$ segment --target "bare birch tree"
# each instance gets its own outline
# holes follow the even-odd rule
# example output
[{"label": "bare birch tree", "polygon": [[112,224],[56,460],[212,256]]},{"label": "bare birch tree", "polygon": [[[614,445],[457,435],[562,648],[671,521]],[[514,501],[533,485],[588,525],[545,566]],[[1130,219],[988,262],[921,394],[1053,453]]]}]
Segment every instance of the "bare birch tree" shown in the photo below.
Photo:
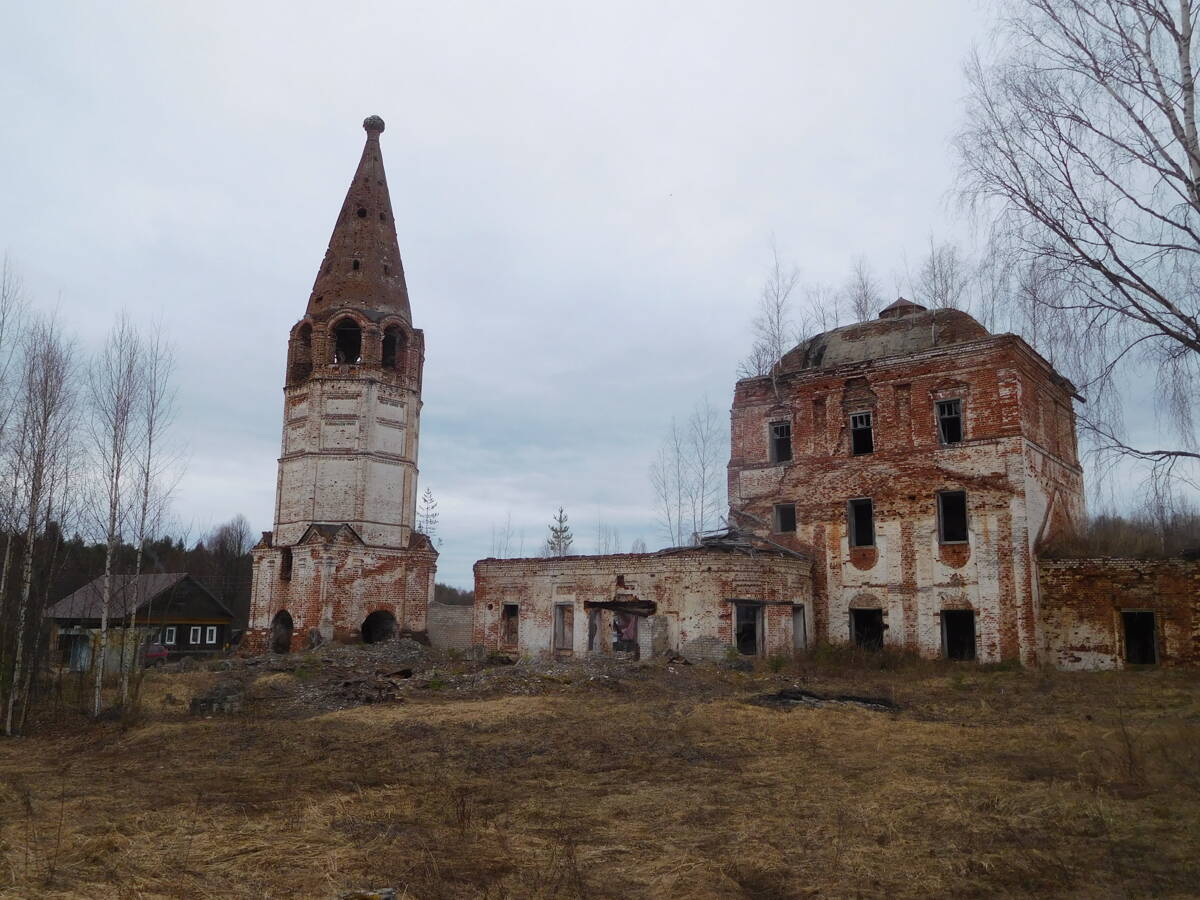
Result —
[{"label": "bare birch tree", "polygon": [[694,543],[695,535],[715,527],[719,519],[724,491],[724,460],[728,445],[728,434],[717,412],[707,398],[695,407],[683,428],[674,420],[650,469],[650,478],[656,497],[660,523],[672,546],[684,546]]},{"label": "bare birch tree", "polygon": [[970,302],[971,274],[972,265],[955,244],[946,242],[936,244],[931,236],[928,254],[922,263],[913,286],[917,301],[931,309],[964,309]]},{"label": "bare birch tree", "polygon": [[[977,55],[967,65],[971,85],[966,122],[957,139],[962,194],[972,210],[995,221],[995,239],[1006,241],[1056,287],[1020,296],[1062,340],[1061,364],[1089,399],[1078,420],[1098,452],[1146,461],[1160,472],[1200,460],[1195,417],[1200,366],[1200,135],[1197,124],[1195,25],[1199,8],[1193,0],[1007,0],[1002,7],[999,52],[987,59]],[[1159,406],[1174,440],[1159,446],[1136,446],[1127,441],[1121,421],[1120,386],[1140,367],[1156,367]]]},{"label": "bare birch tree", "polygon": [[800,277],[799,270],[794,266],[784,266],[780,259],[777,247],[772,243],[772,262],[760,294],[757,312],[752,322],[753,342],[750,354],[739,364],[738,377],[743,378],[761,376],[771,374],[781,357],[795,342],[795,328],[790,307],[791,297]]},{"label": "bare birch tree", "polygon": [[101,532],[105,545],[105,560],[101,588],[101,607],[98,655],[94,665],[93,715],[98,716],[102,705],[102,688],[108,644],[108,622],[115,581],[114,562],[127,511],[130,474],[134,464],[131,455],[136,439],[137,411],[142,388],[141,343],[128,315],[121,313],[89,370],[89,411],[87,437],[93,472],[99,483],[99,513],[102,517]]},{"label": "bare birch tree", "polygon": [[874,317],[883,305],[883,297],[879,283],[870,265],[865,257],[859,256],[854,260],[851,272],[845,286],[844,293],[851,314],[855,322],[864,322]]},{"label": "bare birch tree", "polygon": [[17,394],[14,456],[24,541],[22,550],[21,579],[16,611],[16,644],[5,714],[5,734],[13,734],[13,715],[18,703],[24,675],[26,629],[32,613],[31,607],[36,539],[45,522],[45,513],[56,476],[68,470],[66,462],[71,450],[76,396],[74,346],[63,336],[55,319],[39,317],[26,329],[22,343],[22,375]]}]

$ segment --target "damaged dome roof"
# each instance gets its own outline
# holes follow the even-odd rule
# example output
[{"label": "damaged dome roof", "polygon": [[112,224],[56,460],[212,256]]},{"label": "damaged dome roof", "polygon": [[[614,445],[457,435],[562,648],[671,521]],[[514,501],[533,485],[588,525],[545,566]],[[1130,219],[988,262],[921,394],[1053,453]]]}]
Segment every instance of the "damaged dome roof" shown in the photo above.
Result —
[{"label": "damaged dome roof", "polygon": [[822,368],[828,368],[912,354],[938,347],[984,339],[992,335],[979,322],[967,313],[953,309],[931,310],[901,298],[880,312],[878,319],[842,327],[819,334],[800,344],[783,356],[780,363],[780,372],[789,373]]}]

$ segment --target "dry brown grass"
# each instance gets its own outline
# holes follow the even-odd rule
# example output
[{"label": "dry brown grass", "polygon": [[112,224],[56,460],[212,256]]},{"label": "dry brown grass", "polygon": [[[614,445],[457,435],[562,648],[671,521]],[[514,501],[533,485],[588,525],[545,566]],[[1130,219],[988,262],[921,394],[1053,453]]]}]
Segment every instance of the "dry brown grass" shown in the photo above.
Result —
[{"label": "dry brown grass", "polygon": [[[146,683],[147,714],[137,726],[62,724],[53,732],[0,744],[0,892],[21,897],[334,897],[348,888],[394,886],[407,897],[667,897],[690,898],[1040,894],[1079,897],[1194,895],[1200,885],[1200,686],[1194,674],[1164,671],[1071,675],[912,665],[846,669],[816,662],[798,671],[729,673],[709,667],[635,668],[623,680],[549,684],[542,695],[458,698],[448,691],[414,690],[405,704],[361,707],[309,718],[273,718],[268,698],[256,701],[238,718],[191,720],[182,701],[212,675],[152,675]],[[905,708],[894,714],[834,706],[785,712],[746,704],[746,697],[796,683],[815,690],[889,695]],[[284,688],[294,676],[274,674],[270,689]]]}]

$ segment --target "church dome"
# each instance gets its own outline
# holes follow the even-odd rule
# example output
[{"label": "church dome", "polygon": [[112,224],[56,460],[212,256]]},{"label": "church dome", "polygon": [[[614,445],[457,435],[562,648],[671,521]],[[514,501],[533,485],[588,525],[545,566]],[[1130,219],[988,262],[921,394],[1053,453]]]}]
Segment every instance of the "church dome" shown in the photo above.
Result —
[{"label": "church dome", "polygon": [[787,373],[829,368],[907,355],[950,345],[980,340],[992,336],[979,322],[967,313],[953,309],[929,309],[901,298],[880,312],[879,319],[845,326],[821,333],[801,343],[783,356],[780,363],[780,372]]}]

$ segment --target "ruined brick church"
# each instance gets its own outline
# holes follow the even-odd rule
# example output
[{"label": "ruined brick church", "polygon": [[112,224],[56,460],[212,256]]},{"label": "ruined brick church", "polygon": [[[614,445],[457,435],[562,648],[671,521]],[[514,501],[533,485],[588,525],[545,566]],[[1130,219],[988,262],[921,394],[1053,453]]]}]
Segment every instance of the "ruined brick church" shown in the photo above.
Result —
[{"label": "ruined brick church", "polygon": [[[481,560],[475,564],[475,606],[459,609],[457,628],[440,633],[442,644],[527,655],[621,654],[642,657],[679,653],[698,658],[804,653],[821,642],[907,649],[928,657],[1082,668],[1197,661],[1200,644],[1200,563],[1180,561],[1045,560],[1039,550],[1084,519],[1083,473],[1077,455],[1073,385],[1020,336],[992,333],[961,310],[932,310],[901,299],[870,320],[824,332],[790,350],[769,375],[737,381],[732,402],[727,527],[688,546],[636,554]],[[284,652],[330,640],[382,640],[401,631],[433,637],[436,550],[414,527],[424,342],[412,318],[380,150],[381,119],[366,119],[367,141],[303,315],[289,336],[274,529],[255,546],[249,648]]]}]

